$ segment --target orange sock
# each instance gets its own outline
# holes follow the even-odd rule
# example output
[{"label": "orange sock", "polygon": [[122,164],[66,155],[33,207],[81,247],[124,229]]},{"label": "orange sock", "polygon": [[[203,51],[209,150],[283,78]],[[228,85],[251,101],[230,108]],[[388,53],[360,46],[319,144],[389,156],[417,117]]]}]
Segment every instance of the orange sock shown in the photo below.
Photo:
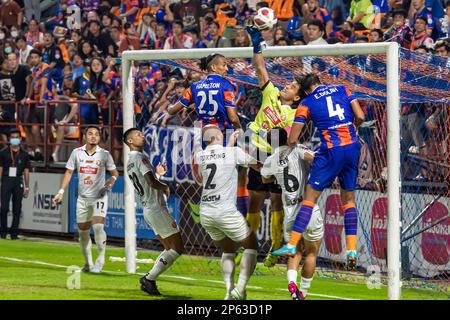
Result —
[{"label": "orange sock", "polygon": [[346,246],[347,250],[354,250],[356,251],[357,236],[355,235],[347,235],[346,238]]},{"label": "orange sock", "polygon": [[297,245],[301,238],[302,234],[295,231],[291,231],[291,237],[289,243],[290,244],[296,246],[297,246]]}]

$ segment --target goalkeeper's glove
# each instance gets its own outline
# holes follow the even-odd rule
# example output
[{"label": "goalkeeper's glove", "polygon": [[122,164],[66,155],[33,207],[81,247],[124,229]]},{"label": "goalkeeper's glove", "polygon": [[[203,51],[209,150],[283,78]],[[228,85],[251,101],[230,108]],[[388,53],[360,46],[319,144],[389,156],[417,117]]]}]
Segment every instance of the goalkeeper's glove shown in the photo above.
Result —
[{"label": "goalkeeper's glove", "polygon": [[262,48],[261,43],[264,41],[262,37],[261,32],[259,29],[254,26],[247,26],[246,28],[247,32],[250,36],[253,46],[253,50],[254,54],[258,54],[262,52]]}]

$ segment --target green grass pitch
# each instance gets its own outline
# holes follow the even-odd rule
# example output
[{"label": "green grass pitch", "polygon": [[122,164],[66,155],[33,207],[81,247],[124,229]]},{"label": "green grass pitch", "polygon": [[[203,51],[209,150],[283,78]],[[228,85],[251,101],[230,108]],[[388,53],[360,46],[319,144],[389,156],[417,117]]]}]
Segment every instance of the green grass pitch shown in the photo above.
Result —
[{"label": "green grass pitch", "polygon": [[[82,266],[83,260],[78,243],[71,241],[54,241],[38,239],[23,239],[14,241],[8,240],[0,240],[0,299],[36,299],[53,300],[68,299],[72,300],[119,299],[140,299],[155,300],[159,299],[222,300],[225,294],[225,288],[222,282],[218,260],[188,256],[184,256],[177,261],[172,268],[158,279],[158,286],[163,296],[155,298],[148,295],[140,290],[138,279],[152,267],[147,264],[139,264],[138,274],[132,275],[125,273],[125,262],[109,262],[109,256],[124,256],[124,248],[112,247],[107,248],[104,272],[100,274],[80,273],[80,289],[67,289],[67,282],[71,274],[66,272],[68,266]],[[320,277],[316,275],[307,299],[335,299],[339,300],[352,299],[372,300],[377,299],[387,299],[387,289],[384,285],[381,289],[369,289],[365,284]],[[254,274],[249,283],[248,300],[289,300],[286,279],[282,270],[269,272],[259,263]],[[409,289],[403,288],[402,299],[450,299],[447,293],[428,290]],[[154,251],[139,251],[139,258],[156,258],[159,253]],[[96,248],[93,244],[93,255],[95,260]]]}]

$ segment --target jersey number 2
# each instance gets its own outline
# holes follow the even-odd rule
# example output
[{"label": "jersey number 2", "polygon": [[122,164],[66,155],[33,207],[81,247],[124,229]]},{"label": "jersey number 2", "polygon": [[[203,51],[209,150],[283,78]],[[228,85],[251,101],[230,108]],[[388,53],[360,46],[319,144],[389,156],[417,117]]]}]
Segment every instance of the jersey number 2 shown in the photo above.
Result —
[{"label": "jersey number 2", "polygon": [[331,96],[327,96],[329,97],[326,97],[327,105],[329,114],[329,118],[330,117],[338,116],[340,121],[345,119],[344,113],[344,109],[339,106],[341,105],[338,104],[334,105]]},{"label": "jersey number 2", "polygon": [[[200,104],[198,108],[198,112],[200,115],[204,114],[208,114],[209,116],[213,116],[217,113],[218,109],[218,104],[216,100],[215,101],[214,96],[218,94],[219,90],[212,90],[208,91],[208,98],[205,91],[199,91],[197,95],[197,96],[201,98]],[[205,104],[208,99],[208,106],[212,106],[213,110],[208,111],[204,109]]]},{"label": "jersey number 2", "polygon": [[208,190],[213,189],[215,189],[216,185],[211,183],[217,170],[217,165],[215,164],[208,164],[206,167],[206,169],[210,169],[211,170],[206,182],[205,186],[204,188]]}]

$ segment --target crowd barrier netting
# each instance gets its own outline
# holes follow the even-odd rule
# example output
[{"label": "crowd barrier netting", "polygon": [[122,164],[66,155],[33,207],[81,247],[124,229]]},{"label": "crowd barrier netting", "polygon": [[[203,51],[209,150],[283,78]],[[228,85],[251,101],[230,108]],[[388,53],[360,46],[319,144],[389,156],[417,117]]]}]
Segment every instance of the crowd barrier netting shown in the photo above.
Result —
[{"label": "crowd barrier netting", "polygon": [[[400,55],[401,97],[401,211],[402,233],[401,237],[402,277],[404,286],[431,287],[447,291],[449,283],[450,261],[450,188],[450,60],[433,55],[417,53],[401,49]],[[312,71],[317,73],[324,84],[345,84],[359,100],[366,114],[366,121],[359,129],[361,152],[356,200],[359,213],[358,248],[358,272],[345,272],[346,251],[343,224],[344,219],[337,183],[324,192],[319,201],[325,225],[325,233],[318,260],[318,276],[366,281],[368,276],[375,274],[385,280],[387,245],[387,159],[386,82],[386,58],[382,55],[357,55],[342,57],[275,58],[265,60],[271,81],[277,86],[282,87],[298,76]],[[164,179],[170,183],[173,191],[180,199],[180,226],[188,255],[208,258],[193,260],[193,268],[201,272],[220,274],[219,260],[220,252],[199,223],[198,210],[201,188],[196,170],[192,165],[193,114],[183,119],[175,126],[162,127],[148,123],[145,108],[136,117],[136,124],[144,130],[148,144],[147,151],[154,166],[161,161],[168,164],[169,170]],[[243,124],[248,123],[260,107],[260,94],[257,89],[257,79],[250,59],[228,59],[229,77],[240,86],[239,91],[246,92],[248,98],[237,106]],[[263,216],[258,235],[260,242],[260,262],[270,248],[270,203],[267,199],[262,211]],[[198,61],[192,60],[158,61],[169,67],[199,72]],[[313,150],[320,144],[314,128],[311,124],[303,138]],[[257,274],[282,274],[285,268],[281,265],[270,269],[259,265],[256,270]],[[141,241],[140,246],[150,245]]]}]

